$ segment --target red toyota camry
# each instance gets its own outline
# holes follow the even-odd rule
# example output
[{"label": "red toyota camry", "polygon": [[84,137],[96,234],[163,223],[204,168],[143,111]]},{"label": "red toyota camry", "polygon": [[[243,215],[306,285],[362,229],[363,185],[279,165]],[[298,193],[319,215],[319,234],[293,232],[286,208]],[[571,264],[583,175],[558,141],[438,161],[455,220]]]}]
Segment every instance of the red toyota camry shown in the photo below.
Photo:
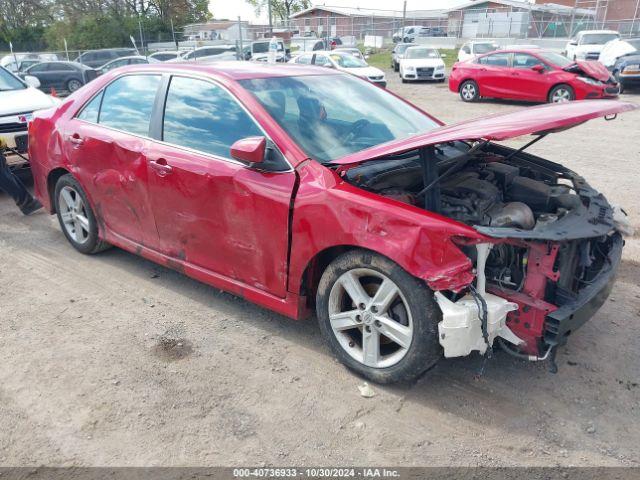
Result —
[{"label": "red toyota camry", "polygon": [[626,217],[577,174],[560,164],[493,142],[528,134],[545,135],[593,119],[637,108],[624,102],[575,102],[561,106],[544,106],[447,126],[416,107],[367,81],[326,68],[234,62],[215,66],[168,64],[137,66],[111,71],[65,99],[59,108],[38,113],[30,127],[30,154],[37,196],[51,213],[57,214],[62,231],[75,250],[90,255],[115,245],[290,317],[303,318],[315,309],[323,335],[341,362],[373,381],[390,382],[414,379],[441,358],[489,352],[496,342],[513,355],[533,360],[551,358],[558,347],[601,306],[611,289],[621,256]]},{"label": "red toyota camry", "polygon": [[596,61],[580,61],[574,62],[563,56],[554,52],[542,50],[505,50],[483,55],[471,60],[454,64],[449,77],[449,87],[452,92],[459,93],[462,100],[468,102],[475,101],[482,97],[522,100],[526,101],[558,103],[573,100],[615,98],[619,93],[619,85],[605,66]]}]

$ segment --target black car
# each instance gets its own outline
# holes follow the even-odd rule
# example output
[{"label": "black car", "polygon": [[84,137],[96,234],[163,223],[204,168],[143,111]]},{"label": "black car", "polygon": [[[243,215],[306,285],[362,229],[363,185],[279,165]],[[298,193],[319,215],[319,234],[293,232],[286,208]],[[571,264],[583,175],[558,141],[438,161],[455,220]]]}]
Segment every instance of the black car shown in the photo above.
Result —
[{"label": "black car", "polygon": [[30,75],[38,78],[40,82],[40,89],[47,92],[52,88],[59,90],[66,90],[70,92],[74,92],[97,76],[97,72],[93,69],[76,62],[56,61],[58,62],[42,62],[34,65],[23,72],[22,76]]},{"label": "black car", "polygon": [[632,87],[640,88],[640,51],[636,51],[619,57],[613,67],[612,72],[614,76],[619,83],[621,93],[625,88]]},{"label": "black car", "polygon": [[111,61],[121,57],[137,55],[137,51],[135,49],[127,48],[117,48],[115,49],[107,49],[87,51],[78,56],[75,61],[93,68],[99,67]]}]

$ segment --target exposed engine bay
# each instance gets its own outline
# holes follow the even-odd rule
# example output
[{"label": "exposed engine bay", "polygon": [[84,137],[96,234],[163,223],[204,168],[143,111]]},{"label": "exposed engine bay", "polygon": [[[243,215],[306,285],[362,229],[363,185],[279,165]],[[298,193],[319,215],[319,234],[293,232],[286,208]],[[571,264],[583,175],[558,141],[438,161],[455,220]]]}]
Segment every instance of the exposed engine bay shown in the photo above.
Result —
[{"label": "exposed engine bay", "polygon": [[622,236],[615,230],[623,231],[627,215],[612,208],[601,194],[589,186],[582,177],[560,165],[523,152],[534,141],[517,150],[486,142],[473,144],[457,142],[427,147],[391,158],[367,162],[340,172],[346,181],[358,187],[395,200],[434,212],[471,226],[484,235],[495,238],[489,243],[459,246],[476,267],[476,284],[459,293],[437,291],[435,297],[443,315],[439,328],[440,342],[447,357],[468,355],[472,351],[486,352],[498,337],[516,349],[511,352],[532,360],[546,359],[587,316],[576,313],[594,308],[582,304],[592,288],[610,289],[622,246]]},{"label": "exposed engine bay", "polygon": [[422,164],[415,154],[404,159],[393,159],[369,163],[351,169],[346,172],[347,180],[362,188],[412,205],[431,210],[461,222],[475,226],[506,227],[527,230],[538,229],[556,221],[572,210],[582,205],[580,197],[572,191],[572,186],[558,183],[559,179],[557,173],[543,169],[536,169],[530,165],[524,166],[493,152],[477,151],[452,170],[447,159],[468,151],[470,147],[460,142],[436,148],[435,155],[438,162],[438,184],[431,188],[438,194],[435,204],[430,208],[422,191],[425,187]]}]

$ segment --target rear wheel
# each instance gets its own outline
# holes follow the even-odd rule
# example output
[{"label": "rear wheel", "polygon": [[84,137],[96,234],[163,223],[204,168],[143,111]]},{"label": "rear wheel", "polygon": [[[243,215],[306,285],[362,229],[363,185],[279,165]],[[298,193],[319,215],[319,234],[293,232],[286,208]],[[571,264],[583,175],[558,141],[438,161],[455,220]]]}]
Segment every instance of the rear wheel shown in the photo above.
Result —
[{"label": "rear wheel", "polygon": [[321,330],[335,355],[349,368],[371,380],[380,383],[389,383],[415,380],[441,358],[442,352],[437,333],[437,326],[441,316],[432,294],[425,284],[409,274],[389,259],[368,251],[354,250],[341,255],[330,264],[323,274],[319,284],[316,301],[317,313]]},{"label": "rear wheel", "polygon": [[561,103],[571,101],[575,99],[575,94],[573,88],[570,86],[565,84],[561,84],[554,87],[550,92],[548,98],[548,103]]},{"label": "rear wheel", "polygon": [[79,89],[83,86],[82,82],[76,79],[72,79],[67,82],[67,90],[70,92],[74,92]]},{"label": "rear wheel", "polygon": [[101,240],[98,235],[98,226],[96,218],[90,206],[85,193],[79,184],[71,174],[65,174],[56,182],[54,202],[59,222],[63,232],[68,240],[74,248],[82,253],[89,254],[97,253],[109,248],[109,244]]},{"label": "rear wheel", "polygon": [[476,101],[479,97],[479,91],[478,86],[476,82],[472,80],[465,80],[460,86],[459,91],[461,99],[466,102],[471,102]]}]

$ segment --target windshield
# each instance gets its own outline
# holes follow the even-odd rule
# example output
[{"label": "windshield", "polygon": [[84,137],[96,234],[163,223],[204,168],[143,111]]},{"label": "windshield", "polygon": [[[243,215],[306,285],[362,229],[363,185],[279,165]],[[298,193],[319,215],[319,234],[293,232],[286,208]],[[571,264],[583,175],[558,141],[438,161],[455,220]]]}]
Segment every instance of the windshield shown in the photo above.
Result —
[{"label": "windshield", "polygon": [[330,58],[335,62],[342,68],[360,68],[368,66],[366,62],[361,59],[349,54],[331,54]]},{"label": "windshield", "polygon": [[489,43],[478,43],[473,46],[474,53],[478,54],[482,54],[491,52],[497,50],[497,46],[493,44]]},{"label": "windshield", "polygon": [[581,45],[598,45],[606,43],[609,41],[619,38],[619,34],[587,34],[582,37]]},{"label": "windshield", "polygon": [[396,51],[398,54],[402,54],[411,46],[407,44],[404,45],[399,45],[396,47]]},{"label": "windshield", "polygon": [[539,52],[538,55],[544,60],[552,64],[561,68],[564,68],[574,63],[568,58],[560,54],[552,52]]},{"label": "windshield", "polygon": [[404,138],[428,131],[439,126],[436,122],[408,104],[382,89],[350,75],[338,74],[240,80],[241,85],[252,93],[273,118],[310,157],[323,163],[329,163],[346,155],[394,140]]},{"label": "windshield", "polygon": [[5,91],[22,89],[26,88],[24,84],[13,75],[6,70],[0,66],[0,91]]},{"label": "windshield", "polygon": [[413,48],[407,50],[405,57],[407,59],[425,59],[429,58],[432,59],[437,58],[441,58],[437,50],[429,48],[417,48],[413,47]]}]

